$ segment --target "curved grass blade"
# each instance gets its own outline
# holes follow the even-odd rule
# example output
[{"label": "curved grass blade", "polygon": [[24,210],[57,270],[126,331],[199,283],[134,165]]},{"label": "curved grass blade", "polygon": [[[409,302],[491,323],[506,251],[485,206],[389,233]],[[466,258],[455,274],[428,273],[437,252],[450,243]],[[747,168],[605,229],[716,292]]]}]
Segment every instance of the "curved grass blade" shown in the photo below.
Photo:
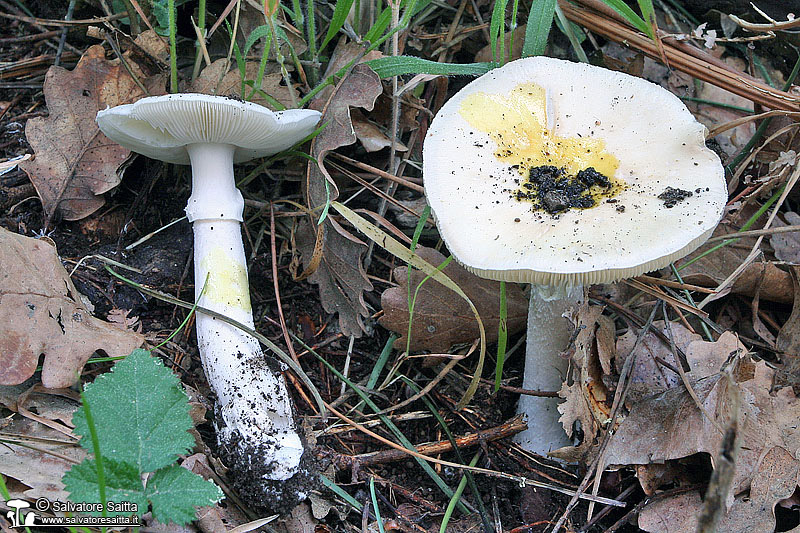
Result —
[{"label": "curved grass blade", "polygon": [[319,48],[321,52],[327,45],[338,33],[344,24],[355,0],[337,0],[328,29],[325,37]]},{"label": "curved grass blade", "polygon": [[484,365],[486,349],[486,335],[484,326],[479,313],[470,299],[457,284],[442,272],[437,271],[435,267],[424,260],[382,230],[340,203],[335,201],[330,205],[359,230],[381,247],[412,266],[424,272],[446,287],[452,290],[467,302],[475,317],[480,331],[480,345],[479,358],[469,386],[464,395],[455,407],[460,410],[471,400],[477,389]]},{"label": "curved grass blade", "polygon": [[489,72],[492,68],[491,63],[454,64],[441,63],[411,56],[395,56],[371,60],[366,62],[381,78],[388,78],[408,74],[455,75],[464,75],[479,76]]}]

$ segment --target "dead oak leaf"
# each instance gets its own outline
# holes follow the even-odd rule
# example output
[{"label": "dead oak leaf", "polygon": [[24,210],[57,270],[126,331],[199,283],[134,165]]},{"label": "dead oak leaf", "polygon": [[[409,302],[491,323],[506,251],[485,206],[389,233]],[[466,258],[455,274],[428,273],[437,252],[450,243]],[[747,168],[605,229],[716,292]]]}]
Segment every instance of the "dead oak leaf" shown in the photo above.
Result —
[{"label": "dead oak leaf", "polygon": [[145,95],[119,62],[106,60],[103,46],[97,45],[89,48],[72,71],[59,67],[50,67],[44,80],[44,94],[50,114],[46,119],[40,117],[29,120],[25,128],[25,135],[36,153],[36,158],[20,165],[35,186],[49,219],[56,215],[66,220],[78,220],[91,214],[105,203],[102,194],[116,187],[120,181],[118,169],[130,154],[128,150],[109,140],[100,131],[95,120],[99,110],[137,100]]},{"label": "dead oak leaf", "polygon": [[[800,264],[800,235],[795,231],[790,233],[781,233],[775,234],[770,237],[770,243],[774,250],[776,258],[781,261],[784,261],[796,264]],[[787,224],[784,224],[777,219],[774,227],[781,227],[787,225],[796,225],[800,224],[800,214],[791,211],[784,214]]]},{"label": "dead oak leaf", "polygon": [[[190,87],[191,92],[239,97],[273,110],[277,108],[263,96],[266,94],[278,101],[285,107],[292,107],[294,102],[299,99],[296,89],[283,85],[283,76],[278,72],[263,74],[260,91],[254,93],[253,88],[260,66],[258,62],[246,62],[243,75],[235,64],[232,70],[225,72],[226,67],[230,67],[230,62],[223,58],[215,61],[204,69]],[[242,91],[242,78],[249,83],[244,83],[244,91]]]},{"label": "dead oak leaf", "polygon": [[43,497],[53,500],[67,501],[68,495],[61,481],[62,475],[74,465],[82,461],[87,455],[86,451],[75,442],[71,444],[65,435],[32,420],[18,417],[4,427],[4,433],[17,437],[12,441],[6,440],[0,448],[0,474],[18,481],[24,486],[15,490],[9,487],[12,498],[22,498],[32,500]]},{"label": "dead oak leaf", "polygon": [[[631,371],[629,388],[627,396],[627,405],[633,404],[645,397],[677,386],[680,382],[680,376],[663,365],[660,361],[665,361],[674,367],[676,363],[670,346],[662,341],[654,332],[648,331],[637,347],[636,361]],[[617,356],[615,360],[618,373],[622,369],[624,363],[631,354],[640,332],[630,330],[618,338],[616,348]],[[699,335],[692,333],[681,324],[671,324],[672,337],[677,348],[685,353],[692,342],[703,342]],[[660,331],[669,338],[663,321],[654,321],[651,329]],[[711,373],[717,372],[721,363],[725,360],[723,356]],[[705,376],[693,376],[697,378]]]},{"label": "dead oak leaf", "polygon": [[[776,521],[774,510],[777,503],[793,494],[798,484],[797,480],[800,464],[790,452],[778,446],[769,449],[759,463],[753,477],[748,497],[738,496],[717,524],[716,530],[728,533],[772,533],[775,529]],[[698,519],[703,503],[698,493],[692,492],[657,501],[644,508],[639,515],[639,527],[651,533],[687,533],[696,531]]]},{"label": "dead oak leaf", "polygon": [[89,48],[72,71],[54,66],[48,70],[43,89],[50,115],[29,120],[26,126],[26,136],[36,155],[35,159],[20,164],[36,188],[48,217],[59,216],[66,220],[77,220],[87,216],[106,203],[102,195],[120,184],[118,169],[130,154],[128,150],[109,140],[100,132],[95,120],[98,110],[135,101],[145,95],[119,62],[106,60],[103,46],[97,45]]},{"label": "dead oak leaf", "polygon": [[[362,263],[362,258],[367,246],[328,216],[319,230],[316,220],[303,219],[298,227],[298,245],[301,251],[305,268],[314,272],[308,275],[308,280],[319,287],[321,303],[328,313],[339,313],[339,326],[344,335],[360,337],[364,330],[363,318],[369,315],[362,293],[372,290],[372,285],[367,278]],[[350,115],[350,107],[372,108],[377,97],[382,90],[380,79],[368,66],[359,63],[337,85],[324,109],[321,123],[325,126],[312,143],[311,154],[316,161],[309,162],[304,188],[307,206],[317,218],[327,201],[337,198],[338,190],[324,166],[324,159],[327,153],[340,147],[355,143],[356,139]]]},{"label": "dead oak leaf", "polygon": [[0,339],[0,385],[14,385],[26,380],[35,372],[40,354],[45,354],[42,370],[42,384],[49,388],[69,387],[77,381],[80,370],[95,350],[102,350],[111,356],[126,355],[142,344],[142,337],[134,332],[122,330],[91,315],[82,304],[78,293],[60,261],[55,248],[43,241],[22,236],[0,228],[0,330],[4,331]]},{"label": "dead oak leaf", "polygon": [[[734,402],[730,399],[739,394],[739,429],[741,445],[737,460],[737,469],[730,487],[733,495],[749,488],[755,471],[766,452],[777,445],[796,457],[800,456],[800,431],[796,422],[800,417],[800,401],[787,386],[772,393],[775,372],[762,361],[755,363],[746,358],[737,361],[731,380],[718,373],[695,382],[694,389],[706,412],[722,427],[731,419]],[[715,425],[704,416],[683,386],[679,385],[662,393],[651,396],[633,405],[630,414],[621,422],[606,451],[606,464],[633,465],[665,462],[702,452],[714,456],[720,448],[722,435]],[[727,387],[736,387],[739,391],[730,391]]]},{"label": "dead oak leaf", "polygon": [[[705,244],[680,261],[681,263],[693,262],[684,266],[678,265],[683,280],[687,283],[710,287],[715,287],[735,271],[743,262],[756,242],[756,237],[744,237],[735,242],[736,246],[725,246],[705,255],[710,250],[720,243],[714,242]],[[731,292],[752,297],[757,291],[761,300],[765,300],[786,303],[792,303],[792,282],[790,274],[782,270],[771,261],[756,261],[747,266],[730,287]],[[737,213],[726,216],[713,232],[714,237],[733,234],[740,230],[745,221],[756,212],[753,208],[749,207]],[[763,241],[761,245],[762,250],[767,242]],[[727,294],[724,290],[719,296]]]},{"label": "dead oak leaf", "polygon": [[571,385],[565,382],[558,395],[566,400],[558,405],[558,410],[561,415],[559,420],[568,436],[572,437],[575,423],[579,421],[583,434],[582,443],[578,446],[568,446],[552,451],[550,455],[571,462],[591,462],[590,454],[594,452],[595,437],[601,425],[605,425],[610,418],[609,393],[603,381],[604,371],[601,360],[609,354],[601,355],[601,350],[608,349],[610,343],[613,347],[613,323],[609,324],[602,315],[603,307],[591,305],[586,300],[573,310],[570,317],[575,333],[575,339],[566,352],[572,360],[574,381]]},{"label": "dead oak leaf", "polygon": [[[429,350],[435,353],[444,353],[454,344],[471,342],[481,335],[474,315],[466,301],[456,297],[451,290],[433,280],[426,280],[417,294],[413,313],[410,346],[411,350]],[[499,318],[499,282],[477,277],[454,262],[450,262],[442,271],[460,287],[475,305],[484,324],[488,343],[496,342],[498,336]],[[381,296],[381,305],[385,314],[380,320],[381,325],[401,335],[395,342],[396,347],[405,349],[409,323],[408,266],[394,268],[393,277],[399,286],[386,289]],[[518,284],[506,283],[507,324],[510,335],[525,328],[527,320],[527,300]],[[442,254],[430,248],[416,247],[416,253],[431,265],[439,265],[446,259]],[[411,294],[425,277],[423,272],[413,270],[411,276]]]},{"label": "dead oak leaf", "polygon": [[792,312],[779,331],[776,342],[777,348],[783,352],[781,372],[777,375],[777,383],[782,385],[787,384],[792,386],[797,390],[800,386],[800,266],[794,265],[790,267],[794,288],[794,300]]}]

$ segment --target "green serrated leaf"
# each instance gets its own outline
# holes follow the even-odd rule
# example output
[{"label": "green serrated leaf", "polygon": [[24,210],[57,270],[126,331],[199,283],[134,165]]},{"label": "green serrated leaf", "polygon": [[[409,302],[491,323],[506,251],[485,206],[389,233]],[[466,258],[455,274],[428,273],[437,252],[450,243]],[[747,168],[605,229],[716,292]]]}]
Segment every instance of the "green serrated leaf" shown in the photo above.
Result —
[{"label": "green serrated leaf", "polygon": [[208,481],[184,468],[175,465],[157,470],[149,479],[146,490],[147,499],[151,502],[153,515],[161,523],[172,521],[179,525],[183,525],[195,519],[195,506],[201,506],[212,505],[222,499],[223,494],[219,487],[212,482]]},{"label": "green serrated leaf", "polygon": [[[133,465],[141,472],[151,472],[175,462],[178,456],[194,446],[194,439],[188,431],[192,426],[186,394],[180,387],[178,378],[157,359],[152,357],[147,350],[134,350],[129,356],[115,364],[111,371],[98,377],[93,383],[86,385],[84,392],[91,406],[103,457]],[[82,436],[80,443],[86,450],[93,451],[84,409],[80,407],[74,415],[75,433]]]},{"label": "green serrated leaf", "polygon": [[[139,473],[133,465],[104,457],[103,464],[105,479],[107,501],[120,502],[131,502],[137,504],[139,516],[147,510],[147,500]],[[70,494],[70,500],[76,503],[83,502],[100,503],[100,495],[98,487],[97,467],[94,459],[86,459],[79,464],[73,466],[62,478],[65,488]],[[96,516],[102,514],[97,512],[89,514]]]},{"label": "green serrated leaf", "polygon": [[487,73],[492,67],[491,63],[453,64],[437,62],[411,56],[397,56],[393,57],[385,57],[364,62],[382,78],[387,78],[400,75],[411,74],[454,75],[470,75],[477,76]]}]

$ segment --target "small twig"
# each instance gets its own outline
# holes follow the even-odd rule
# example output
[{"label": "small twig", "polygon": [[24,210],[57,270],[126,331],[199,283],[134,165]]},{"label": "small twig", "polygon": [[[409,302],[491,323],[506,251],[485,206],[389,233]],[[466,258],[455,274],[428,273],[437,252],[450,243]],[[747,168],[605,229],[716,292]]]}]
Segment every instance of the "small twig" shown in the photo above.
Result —
[{"label": "small twig", "polygon": [[120,13],[110,16],[91,19],[71,20],[63,20],[44,19],[0,12],[0,18],[5,18],[42,26],[54,26],[58,27],[71,26],[98,25],[127,17],[128,13]]},{"label": "small twig", "polygon": [[430,462],[463,470],[467,470],[516,482],[523,486],[529,485],[534,487],[551,490],[573,496],[574,500],[582,499],[619,507],[624,507],[628,504],[611,499],[577,492],[551,484],[543,483],[523,477],[492,470],[455,463],[434,458],[406,448],[387,439],[373,432],[354,421],[325,402],[325,407],[335,416],[373,438],[392,448],[402,451],[404,454]]},{"label": "small twig", "polygon": [[752,23],[744,20],[730,13],[728,17],[745,30],[756,32],[766,32],[786,30],[798,27],[800,27],[800,18],[779,22],[775,21],[771,21],[770,23]]},{"label": "small twig", "polygon": [[270,203],[270,239],[272,271],[273,282],[279,319],[282,331],[287,348],[293,360],[299,364],[299,359],[295,350],[287,328],[282,306],[279,285],[277,250],[276,245],[276,231],[274,211],[274,206]]},{"label": "small twig", "polygon": [[[633,279],[653,285],[658,285],[678,289],[706,293],[713,293],[714,291],[708,288],[690,284],[681,283],[676,281],[653,277],[646,275],[640,275]],[[799,231],[800,230],[800,226],[797,226]]]},{"label": "small twig", "polygon": [[[66,41],[68,30],[66,26],[61,30],[61,33],[54,63],[54,66],[59,66],[61,61],[61,57],[63,52]],[[76,1],[77,0],[70,0],[68,5],[67,12],[65,17],[65,21],[70,21],[72,18]]]},{"label": "small twig", "polygon": [[[549,391],[533,390],[501,384],[499,388],[505,391],[517,394],[539,397],[558,398],[559,396],[558,391]],[[495,383],[491,380],[481,378],[481,383],[494,387]]]},{"label": "small twig", "polygon": [[719,134],[747,123],[760,120],[771,117],[778,116],[785,116],[794,119],[800,119],[800,112],[781,110],[773,110],[758,114],[750,115],[733,120],[722,124],[709,131],[705,138],[708,139],[715,137]]},{"label": "small twig", "polygon": [[[788,226],[777,227],[764,229],[743,231],[739,232],[722,235],[708,239],[705,244],[732,239],[750,237],[795,232],[800,231],[800,225],[790,225]],[[689,289],[693,291],[697,289]]]},{"label": "small twig", "polygon": [[418,192],[424,192],[424,187],[412,181],[413,178],[399,177],[369,165],[350,158],[341,154],[332,151],[329,155],[358,168],[374,174],[382,178],[390,180]]},{"label": "small twig", "polygon": [[43,39],[47,39],[59,36],[61,32],[60,30],[53,30],[51,31],[47,31],[36,34],[32,34],[15,37],[4,38],[0,38],[0,45],[5,45],[26,42],[35,42]]},{"label": "small twig", "polygon": [[635,279],[624,280],[624,283],[634,288],[642,291],[661,300],[665,301],[675,308],[681,309],[690,313],[707,319],[709,316],[707,312],[698,309],[669,295],[658,292],[644,283]]},{"label": "small twig", "polygon": [[[498,426],[477,432],[455,437],[456,446],[460,449],[467,448],[482,443],[501,439],[519,433],[528,427],[521,414]],[[407,459],[408,454],[398,450],[390,449],[353,456],[339,456],[347,463],[360,467],[394,462]],[[414,445],[418,452],[424,455],[432,456],[452,451],[453,447],[449,438],[435,442],[424,444]]]}]

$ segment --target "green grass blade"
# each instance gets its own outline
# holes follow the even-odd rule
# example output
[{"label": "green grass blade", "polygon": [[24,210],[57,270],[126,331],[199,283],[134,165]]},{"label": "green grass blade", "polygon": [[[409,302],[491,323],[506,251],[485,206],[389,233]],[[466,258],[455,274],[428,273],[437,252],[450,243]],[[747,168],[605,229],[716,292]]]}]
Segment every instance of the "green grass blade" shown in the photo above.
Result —
[{"label": "green grass blade", "polygon": [[305,3],[307,10],[306,16],[307,20],[305,26],[306,28],[309,57],[315,62],[317,58],[316,25],[314,4],[313,0],[309,0]]},{"label": "green grass blade", "polygon": [[604,3],[616,11],[626,19],[630,24],[643,33],[647,35],[651,35],[651,28],[641,17],[621,0],[603,0]]},{"label": "green grass blade", "polygon": [[396,56],[394,57],[385,57],[365,62],[382,78],[387,78],[409,74],[454,75],[464,75],[479,76],[488,72],[493,66],[489,63],[453,64],[437,62],[411,56]]},{"label": "green grass blade", "polygon": [[242,53],[246,57],[253,45],[260,39],[264,37],[271,37],[270,29],[268,25],[264,24],[252,30],[247,39],[243,48]]},{"label": "green grass blade", "polygon": [[384,347],[376,363],[371,372],[366,385],[367,390],[372,390],[376,385],[382,371],[385,367],[392,352],[394,342],[398,337],[395,333],[391,334]]},{"label": "green grass blade", "polygon": [[319,476],[321,481],[324,486],[336,494],[340,498],[360,512],[363,508],[363,505],[340,487],[334,482],[321,473]]},{"label": "green grass blade", "polygon": [[656,17],[652,0],[636,0],[642,13],[643,19],[646,24],[648,29],[647,34],[651,39],[655,39],[654,29],[656,26]]},{"label": "green grass blade", "polygon": [[[440,526],[439,533],[446,533],[448,524],[457,503],[460,499],[467,484],[467,473],[465,471],[453,496],[450,500],[447,507]],[[468,465],[474,468],[482,452],[478,451]]]},{"label": "green grass blade", "polygon": [[385,533],[385,531],[383,523],[378,505],[376,492],[375,489],[374,478],[370,476],[370,481],[369,485],[370,489],[371,500],[375,516],[378,526],[380,533]]},{"label": "green grass blade", "polygon": [[556,5],[556,12],[558,19],[559,27],[569,40],[579,60],[584,63],[589,63],[588,57],[582,47],[580,41],[574,32],[575,27],[572,24],[566,17],[558,5]]},{"label": "green grass blade", "polygon": [[337,0],[328,29],[327,33],[319,48],[321,52],[327,45],[338,33],[344,24],[355,0]]},{"label": "green grass blade", "polygon": [[[105,476],[103,462],[103,457],[101,453],[99,440],[95,423],[93,418],[88,400],[82,391],[80,397],[84,408],[84,412],[91,439],[93,452],[95,457],[95,461],[97,476],[98,491],[101,505],[101,516],[107,517],[107,504]],[[101,531],[105,533],[106,529],[104,526]]]},{"label": "green grass blade", "polygon": [[525,35],[522,57],[538,56],[544,54],[554,17],[556,0],[534,0],[530,8]]},{"label": "green grass blade", "polygon": [[[507,4],[507,0],[496,0],[494,6],[490,22],[490,43],[493,61],[501,64],[505,64],[505,12]],[[499,58],[498,60],[498,40],[500,45]]]},{"label": "green grass blade", "polygon": [[494,392],[497,393],[500,387],[506,352],[507,340],[508,333],[507,326],[507,311],[506,288],[506,283],[501,280],[500,287],[500,300],[499,323],[497,351],[497,357],[495,377],[495,385]]}]

